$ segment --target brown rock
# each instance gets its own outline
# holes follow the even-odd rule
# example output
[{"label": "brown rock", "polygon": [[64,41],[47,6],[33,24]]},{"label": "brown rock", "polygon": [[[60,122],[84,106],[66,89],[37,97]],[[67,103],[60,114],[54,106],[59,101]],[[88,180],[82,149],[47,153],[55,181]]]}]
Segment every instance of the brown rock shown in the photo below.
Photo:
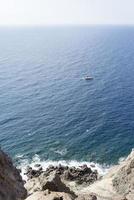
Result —
[{"label": "brown rock", "polygon": [[51,191],[61,192],[65,192],[70,194],[75,197],[76,197],[74,193],[71,191],[70,190],[61,180],[60,176],[54,172],[53,172],[48,176],[47,177],[45,173],[42,173],[39,177],[28,180],[28,181],[25,186],[29,192],[29,194],[31,194],[35,192],[36,191],[43,191],[47,189]]},{"label": "brown rock", "polygon": [[134,197],[134,151],[132,151],[132,152],[125,161],[121,163],[119,167],[117,172],[115,172],[115,175],[113,179],[113,185],[114,187],[117,192],[118,193],[122,195],[126,195],[125,196],[131,193],[132,195],[133,193],[133,199]]},{"label": "brown rock", "polygon": [[41,165],[38,169],[34,170],[36,169],[31,169],[33,168],[28,166],[26,170],[25,176],[26,174],[28,178],[29,179],[40,176],[40,174],[41,174],[43,169],[42,169]]},{"label": "brown rock", "polygon": [[13,165],[12,161],[7,154],[5,154],[1,149],[0,151],[0,200],[20,200],[25,198],[27,194],[26,190],[25,190],[23,181],[20,175],[19,170],[16,169]]}]

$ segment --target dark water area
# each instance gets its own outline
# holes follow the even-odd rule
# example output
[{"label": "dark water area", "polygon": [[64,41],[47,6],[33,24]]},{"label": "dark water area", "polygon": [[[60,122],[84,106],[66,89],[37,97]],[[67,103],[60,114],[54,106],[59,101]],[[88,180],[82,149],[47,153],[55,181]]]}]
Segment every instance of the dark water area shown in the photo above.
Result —
[{"label": "dark water area", "polygon": [[[126,156],[134,146],[134,27],[116,27],[112,26],[98,27],[93,26],[91,27],[44,27],[0,28],[0,145],[6,151],[15,159],[32,159],[35,155],[39,156],[41,160],[51,160],[55,161],[62,160],[68,161],[69,160],[84,161],[111,164],[116,163],[120,157]],[[92,76],[94,79],[88,82],[83,78],[88,75]]]}]

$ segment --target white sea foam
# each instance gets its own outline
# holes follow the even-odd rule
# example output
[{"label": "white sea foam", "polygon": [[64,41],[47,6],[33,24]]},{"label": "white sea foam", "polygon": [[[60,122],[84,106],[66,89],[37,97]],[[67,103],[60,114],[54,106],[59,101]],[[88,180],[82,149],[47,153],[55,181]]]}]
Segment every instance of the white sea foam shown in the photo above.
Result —
[{"label": "white sea foam", "polygon": [[124,160],[125,162],[126,157],[121,157],[118,162],[118,164],[121,164]]},{"label": "white sea foam", "polygon": [[97,163],[84,161],[78,161],[74,160],[68,161],[63,160],[57,161],[47,160],[41,161],[39,155],[35,154],[35,155],[32,160],[32,161],[27,160],[29,159],[21,159],[20,163],[18,167],[21,168],[22,172],[21,174],[24,180],[27,180],[27,176],[25,174],[27,166],[31,166],[34,169],[38,169],[35,166],[35,164],[40,164],[42,166],[43,170],[45,170],[50,166],[48,165],[58,166],[60,164],[64,166],[75,167],[73,166],[78,167],[79,167],[85,164],[93,170],[97,170],[100,175],[103,175],[107,173],[110,167],[111,166],[101,165]]},{"label": "white sea foam", "polygon": [[23,154],[18,154],[14,157],[17,158],[23,158]]},{"label": "white sea foam", "polygon": [[54,152],[60,155],[62,155],[62,156],[67,154],[67,149],[63,149],[59,150],[55,150]]}]

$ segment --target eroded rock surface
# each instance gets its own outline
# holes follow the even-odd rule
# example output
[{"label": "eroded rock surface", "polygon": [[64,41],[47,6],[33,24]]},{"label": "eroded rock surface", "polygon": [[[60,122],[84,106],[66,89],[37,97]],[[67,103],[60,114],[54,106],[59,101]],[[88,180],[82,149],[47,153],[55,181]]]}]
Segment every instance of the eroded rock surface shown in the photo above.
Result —
[{"label": "eroded rock surface", "polygon": [[51,192],[47,193],[46,191],[42,191],[40,192],[36,192],[27,198],[26,200],[72,200],[74,199],[70,194],[62,192]]},{"label": "eroded rock surface", "polygon": [[29,194],[31,194],[37,191],[44,191],[48,189],[48,190],[58,192],[64,192],[70,194],[74,197],[76,197],[76,196],[73,191],[69,190],[71,189],[65,185],[61,180],[60,176],[53,171],[47,176],[46,173],[43,173],[39,176],[35,178],[29,179],[25,185],[26,189],[28,190]]},{"label": "eroded rock surface", "polygon": [[24,184],[20,175],[19,171],[14,167],[12,162],[8,155],[6,154],[1,150],[0,151],[0,200],[21,200],[25,198],[27,193],[25,187],[24,189]]},{"label": "eroded rock surface", "polygon": [[[115,174],[114,178],[113,179],[113,185],[115,189],[119,194],[129,196],[127,197],[131,200],[133,198],[134,199],[134,152],[133,150],[130,155],[128,157],[119,167],[119,168]],[[132,198],[132,196],[132,194],[133,196]],[[130,197],[131,196],[131,199]]]},{"label": "eroded rock surface", "polygon": [[113,167],[109,170],[109,171],[101,180],[97,181],[93,184],[84,188],[79,192],[88,194],[92,192],[94,192],[99,200],[134,200],[134,151],[132,151],[130,155],[122,162],[120,164]]}]

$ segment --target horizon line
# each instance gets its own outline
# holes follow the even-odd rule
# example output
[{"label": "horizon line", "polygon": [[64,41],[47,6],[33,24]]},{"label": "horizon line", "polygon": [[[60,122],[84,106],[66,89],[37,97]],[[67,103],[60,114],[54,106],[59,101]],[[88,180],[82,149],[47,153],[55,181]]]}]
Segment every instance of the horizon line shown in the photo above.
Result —
[{"label": "horizon line", "polygon": [[69,23],[71,24],[67,23],[69,24],[0,24],[0,27],[59,27],[74,26],[134,26],[134,24],[111,24],[113,23],[109,24],[111,23],[107,24],[104,23],[100,24],[73,24]]}]

